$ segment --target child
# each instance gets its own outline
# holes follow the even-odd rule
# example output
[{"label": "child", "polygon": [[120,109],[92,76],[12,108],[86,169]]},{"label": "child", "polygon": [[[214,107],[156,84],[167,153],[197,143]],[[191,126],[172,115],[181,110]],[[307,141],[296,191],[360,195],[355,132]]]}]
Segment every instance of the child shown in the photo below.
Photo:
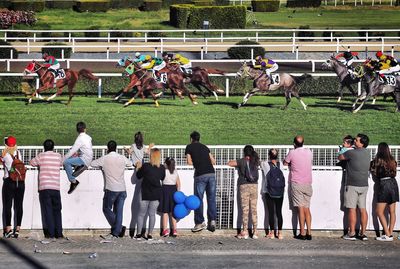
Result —
[{"label": "child", "polygon": [[349,150],[353,149],[354,142],[354,138],[350,135],[348,135],[343,138],[343,142],[341,146],[339,146],[339,150],[338,155],[340,155]]},{"label": "child", "polygon": [[131,155],[131,160],[133,165],[136,166],[136,163],[139,162],[143,163],[144,157],[144,153],[149,154],[150,151],[153,146],[154,148],[154,143],[149,144],[147,148],[144,144],[144,140],[143,135],[140,131],[134,134],[134,142],[129,149],[124,147],[124,151],[130,155]]},{"label": "child", "polygon": [[165,178],[163,182],[161,199],[158,211],[162,213],[162,236],[167,237],[171,232],[167,229],[168,215],[171,224],[172,222],[172,236],[175,237],[177,236],[176,224],[176,220],[173,216],[173,212],[175,204],[173,196],[175,192],[180,190],[180,179],[176,169],[175,168],[175,160],[169,156],[165,161],[166,174]]}]

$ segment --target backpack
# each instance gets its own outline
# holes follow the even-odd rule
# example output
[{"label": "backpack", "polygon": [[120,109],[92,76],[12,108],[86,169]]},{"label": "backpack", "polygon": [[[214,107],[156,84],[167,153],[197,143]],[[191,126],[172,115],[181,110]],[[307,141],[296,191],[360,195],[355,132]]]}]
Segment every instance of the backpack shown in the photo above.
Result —
[{"label": "backpack", "polygon": [[259,175],[258,171],[258,167],[256,166],[251,167],[250,163],[246,161],[244,161],[245,167],[244,176],[247,182],[252,183],[256,183],[258,180]]},{"label": "backpack", "polygon": [[285,178],[281,169],[280,168],[280,164],[278,161],[277,166],[273,166],[272,162],[268,162],[270,169],[267,175],[267,191],[270,196],[274,198],[278,198],[283,196],[285,187]]},{"label": "backpack", "polygon": [[9,175],[9,176],[12,180],[13,181],[25,181],[26,171],[27,170],[24,163],[19,159],[18,153],[17,152],[17,156],[12,156],[13,160],[10,170],[8,171]]}]

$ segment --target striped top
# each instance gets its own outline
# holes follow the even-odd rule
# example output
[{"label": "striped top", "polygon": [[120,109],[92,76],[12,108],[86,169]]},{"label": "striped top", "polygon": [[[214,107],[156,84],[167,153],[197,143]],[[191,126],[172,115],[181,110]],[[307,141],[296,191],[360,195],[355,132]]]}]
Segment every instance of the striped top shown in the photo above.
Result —
[{"label": "striped top", "polygon": [[44,190],[60,190],[60,166],[62,166],[63,161],[62,156],[58,153],[51,151],[47,151],[42,153],[41,153],[34,158],[30,161],[30,165],[39,167],[39,191]]}]

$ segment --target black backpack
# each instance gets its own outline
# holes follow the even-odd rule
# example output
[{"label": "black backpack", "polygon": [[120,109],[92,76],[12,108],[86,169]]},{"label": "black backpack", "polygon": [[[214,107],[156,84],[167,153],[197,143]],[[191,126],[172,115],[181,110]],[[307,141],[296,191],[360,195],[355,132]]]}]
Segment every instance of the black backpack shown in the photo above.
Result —
[{"label": "black backpack", "polygon": [[253,166],[253,168],[251,164],[246,161],[245,162],[244,176],[247,182],[252,183],[256,183],[258,180],[259,175],[258,170],[258,166]]},{"label": "black backpack", "polygon": [[273,165],[272,162],[268,162],[270,169],[268,173],[267,174],[267,190],[268,194],[272,197],[276,197],[278,198],[283,196],[285,187],[285,178],[280,168],[280,164],[281,163],[277,162],[277,166]]}]

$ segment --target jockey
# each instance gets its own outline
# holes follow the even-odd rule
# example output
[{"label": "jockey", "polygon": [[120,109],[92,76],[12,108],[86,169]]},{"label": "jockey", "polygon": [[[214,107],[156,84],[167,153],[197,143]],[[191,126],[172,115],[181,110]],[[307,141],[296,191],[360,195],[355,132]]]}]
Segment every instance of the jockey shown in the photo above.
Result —
[{"label": "jockey", "polygon": [[192,68],[192,64],[190,60],[188,58],[184,57],[183,56],[179,54],[174,54],[172,58],[173,60],[174,61],[180,64],[180,67],[185,74],[188,74],[190,69]]},{"label": "jockey", "polygon": [[54,71],[55,78],[56,76],[57,78],[58,70],[60,68],[60,64],[59,63],[54,56],[52,56],[45,52],[42,56],[43,60],[45,61],[44,66],[49,69]]},{"label": "jockey", "polygon": [[339,61],[342,63],[350,70],[353,70],[352,64],[353,64],[355,58],[359,59],[358,54],[359,53],[355,52],[346,51],[344,52],[339,54],[335,57],[336,59],[343,58]]},{"label": "jockey", "polygon": [[163,59],[156,57],[154,57],[154,58],[149,55],[146,55],[146,61],[140,66],[144,69],[153,71],[153,74],[155,74],[157,78],[160,76],[159,71],[165,67],[166,67],[166,63]]},{"label": "jockey", "polygon": [[149,55],[143,55],[139,52],[136,52],[135,55],[135,57],[133,61],[140,64],[146,61],[146,58],[147,56],[152,57]]},{"label": "jockey", "polygon": [[166,62],[168,62],[172,61],[173,57],[173,54],[172,53],[164,52],[162,54],[162,59]]},{"label": "jockey", "polygon": [[253,62],[253,68],[265,70],[266,73],[271,80],[272,82],[272,78],[271,73],[278,70],[279,67],[277,63],[276,64],[273,60],[266,58],[262,58],[262,56],[257,56]]},{"label": "jockey", "polygon": [[386,82],[386,79],[385,74],[388,74],[400,71],[400,66],[396,59],[389,55],[382,54],[384,53],[380,51],[379,50],[376,54],[376,58],[377,57],[379,61],[378,66],[379,70],[378,73],[381,78]]}]

